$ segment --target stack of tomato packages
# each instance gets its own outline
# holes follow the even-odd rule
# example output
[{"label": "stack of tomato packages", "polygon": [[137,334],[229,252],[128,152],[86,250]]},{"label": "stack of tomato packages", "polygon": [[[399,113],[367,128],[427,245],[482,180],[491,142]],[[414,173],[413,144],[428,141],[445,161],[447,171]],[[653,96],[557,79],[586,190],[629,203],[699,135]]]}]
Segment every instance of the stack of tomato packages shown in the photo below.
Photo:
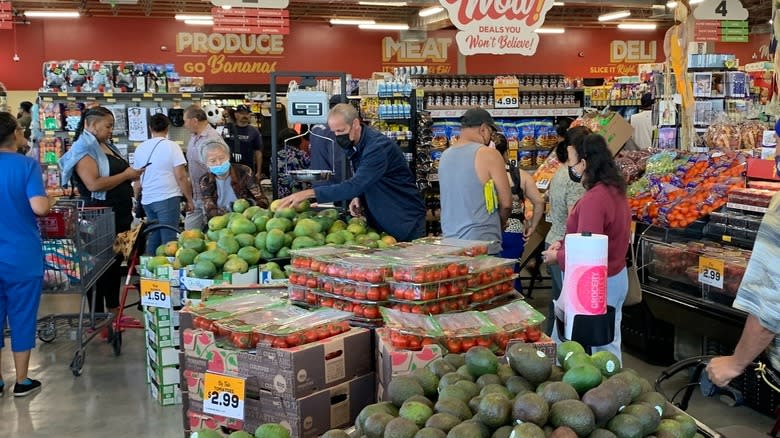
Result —
[{"label": "stack of tomato packages", "polygon": [[290,348],[314,342],[338,335],[351,329],[349,322],[352,315],[348,312],[327,308],[323,308],[294,317],[267,322],[253,328],[253,343],[256,339],[258,345],[270,346],[274,348]]},{"label": "stack of tomato packages", "polygon": [[517,276],[514,271],[515,260],[487,256],[468,259],[469,275],[467,283],[470,294],[469,299],[471,309],[484,310],[517,298],[513,283]]},{"label": "stack of tomato packages", "polygon": [[446,238],[438,236],[432,236],[418,239],[414,241],[415,244],[440,245],[454,249],[454,251],[448,252],[454,255],[459,255],[471,257],[474,257],[488,254],[490,242],[451,238]]},{"label": "stack of tomato packages", "polygon": [[496,352],[500,351],[496,338],[499,330],[487,317],[484,313],[476,311],[468,311],[464,312],[444,315],[438,315],[435,320],[441,330],[442,336],[442,345],[451,353],[464,353],[475,346],[480,346],[488,348]]},{"label": "stack of tomato packages", "polygon": [[499,330],[495,338],[500,350],[505,351],[510,340],[516,340],[531,343],[539,341],[542,336],[542,324],[546,318],[543,315],[526,302],[521,300],[517,300],[502,306],[483,312],[486,317]]},{"label": "stack of tomato packages", "polygon": [[265,324],[274,323],[302,316],[310,312],[299,307],[283,304],[279,305],[257,310],[247,313],[232,315],[214,322],[212,331],[218,337],[224,337],[235,347],[241,349],[251,349],[256,347],[260,339],[256,332],[257,329]]},{"label": "stack of tomato packages", "polygon": [[329,260],[340,255],[355,251],[355,248],[345,247],[327,247],[320,247],[297,250],[291,251],[291,266],[289,278],[289,299],[294,303],[311,306],[316,306],[318,302],[318,298],[314,293],[318,285],[318,279],[323,269],[323,261]]},{"label": "stack of tomato packages", "polygon": [[391,345],[395,348],[403,350],[420,351],[425,345],[432,344],[436,344],[440,342],[442,334],[440,329],[429,315],[415,314],[387,308],[381,308],[381,313],[383,317],[386,329],[385,333],[389,333]]},{"label": "stack of tomato packages", "polygon": [[215,323],[219,320],[260,310],[272,306],[278,305],[284,297],[280,295],[275,295],[265,292],[261,293],[248,293],[235,296],[222,297],[217,297],[207,300],[200,300],[194,304],[189,304],[182,309],[182,312],[193,314],[193,325],[198,328],[216,333]]},{"label": "stack of tomato packages", "polygon": [[467,310],[469,304],[468,281],[468,258],[463,257],[443,256],[442,257],[420,258],[395,261],[392,265],[392,275],[393,281],[389,281],[391,292],[391,307],[402,312],[422,314],[437,314]]}]

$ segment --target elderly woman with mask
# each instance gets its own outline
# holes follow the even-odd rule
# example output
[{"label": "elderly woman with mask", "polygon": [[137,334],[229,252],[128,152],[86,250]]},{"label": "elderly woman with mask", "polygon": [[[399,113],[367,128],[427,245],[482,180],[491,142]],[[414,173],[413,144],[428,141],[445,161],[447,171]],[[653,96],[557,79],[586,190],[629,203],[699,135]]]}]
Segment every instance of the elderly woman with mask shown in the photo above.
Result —
[{"label": "elderly woman with mask", "polygon": [[203,199],[203,205],[208,219],[231,211],[231,204],[238,199],[246,199],[252,201],[258,206],[267,208],[269,204],[250,168],[244,165],[230,163],[230,150],[223,142],[213,141],[203,145],[201,152],[203,162],[209,169],[209,173],[203,176],[200,181],[200,186]]}]

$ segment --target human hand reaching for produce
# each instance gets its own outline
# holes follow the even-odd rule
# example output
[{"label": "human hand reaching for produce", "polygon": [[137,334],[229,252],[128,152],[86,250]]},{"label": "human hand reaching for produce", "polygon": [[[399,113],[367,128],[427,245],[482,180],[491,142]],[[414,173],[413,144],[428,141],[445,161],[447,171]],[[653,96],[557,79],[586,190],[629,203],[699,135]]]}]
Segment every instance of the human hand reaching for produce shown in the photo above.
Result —
[{"label": "human hand reaching for produce", "polygon": [[297,192],[280,200],[278,208],[293,208],[297,206],[302,202],[309,199],[314,197],[314,190],[308,189],[298,192]]},{"label": "human hand reaching for produce", "polygon": [[349,206],[350,214],[354,217],[359,217],[363,215],[363,210],[361,206],[359,198],[355,197],[350,203]]}]

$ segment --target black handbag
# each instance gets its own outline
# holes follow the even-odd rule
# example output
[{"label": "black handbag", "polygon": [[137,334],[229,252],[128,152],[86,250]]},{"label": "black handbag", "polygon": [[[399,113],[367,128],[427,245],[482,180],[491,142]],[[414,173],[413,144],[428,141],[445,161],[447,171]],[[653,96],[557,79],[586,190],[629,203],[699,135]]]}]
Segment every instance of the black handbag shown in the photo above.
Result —
[{"label": "black handbag", "polygon": [[[134,214],[136,218],[141,219],[148,217],[142,203],[143,180],[146,173],[141,177],[141,187],[139,188],[138,195],[136,198],[136,202]],[[164,139],[160,139],[154,147],[144,167],[145,168],[150,164],[153,154],[157,147]]]}]

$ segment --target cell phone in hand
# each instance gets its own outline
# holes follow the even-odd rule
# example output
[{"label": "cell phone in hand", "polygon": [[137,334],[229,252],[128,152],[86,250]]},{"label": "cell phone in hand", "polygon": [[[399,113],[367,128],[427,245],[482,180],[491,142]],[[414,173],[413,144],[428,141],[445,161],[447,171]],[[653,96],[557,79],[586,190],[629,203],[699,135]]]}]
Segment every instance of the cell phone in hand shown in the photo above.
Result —
[{"label": "cell phone in hand", "polygon": [[143,169],[144,169],[148,167],[153,163],[149,162],[147,163],[142,167],[140,168]]}]

